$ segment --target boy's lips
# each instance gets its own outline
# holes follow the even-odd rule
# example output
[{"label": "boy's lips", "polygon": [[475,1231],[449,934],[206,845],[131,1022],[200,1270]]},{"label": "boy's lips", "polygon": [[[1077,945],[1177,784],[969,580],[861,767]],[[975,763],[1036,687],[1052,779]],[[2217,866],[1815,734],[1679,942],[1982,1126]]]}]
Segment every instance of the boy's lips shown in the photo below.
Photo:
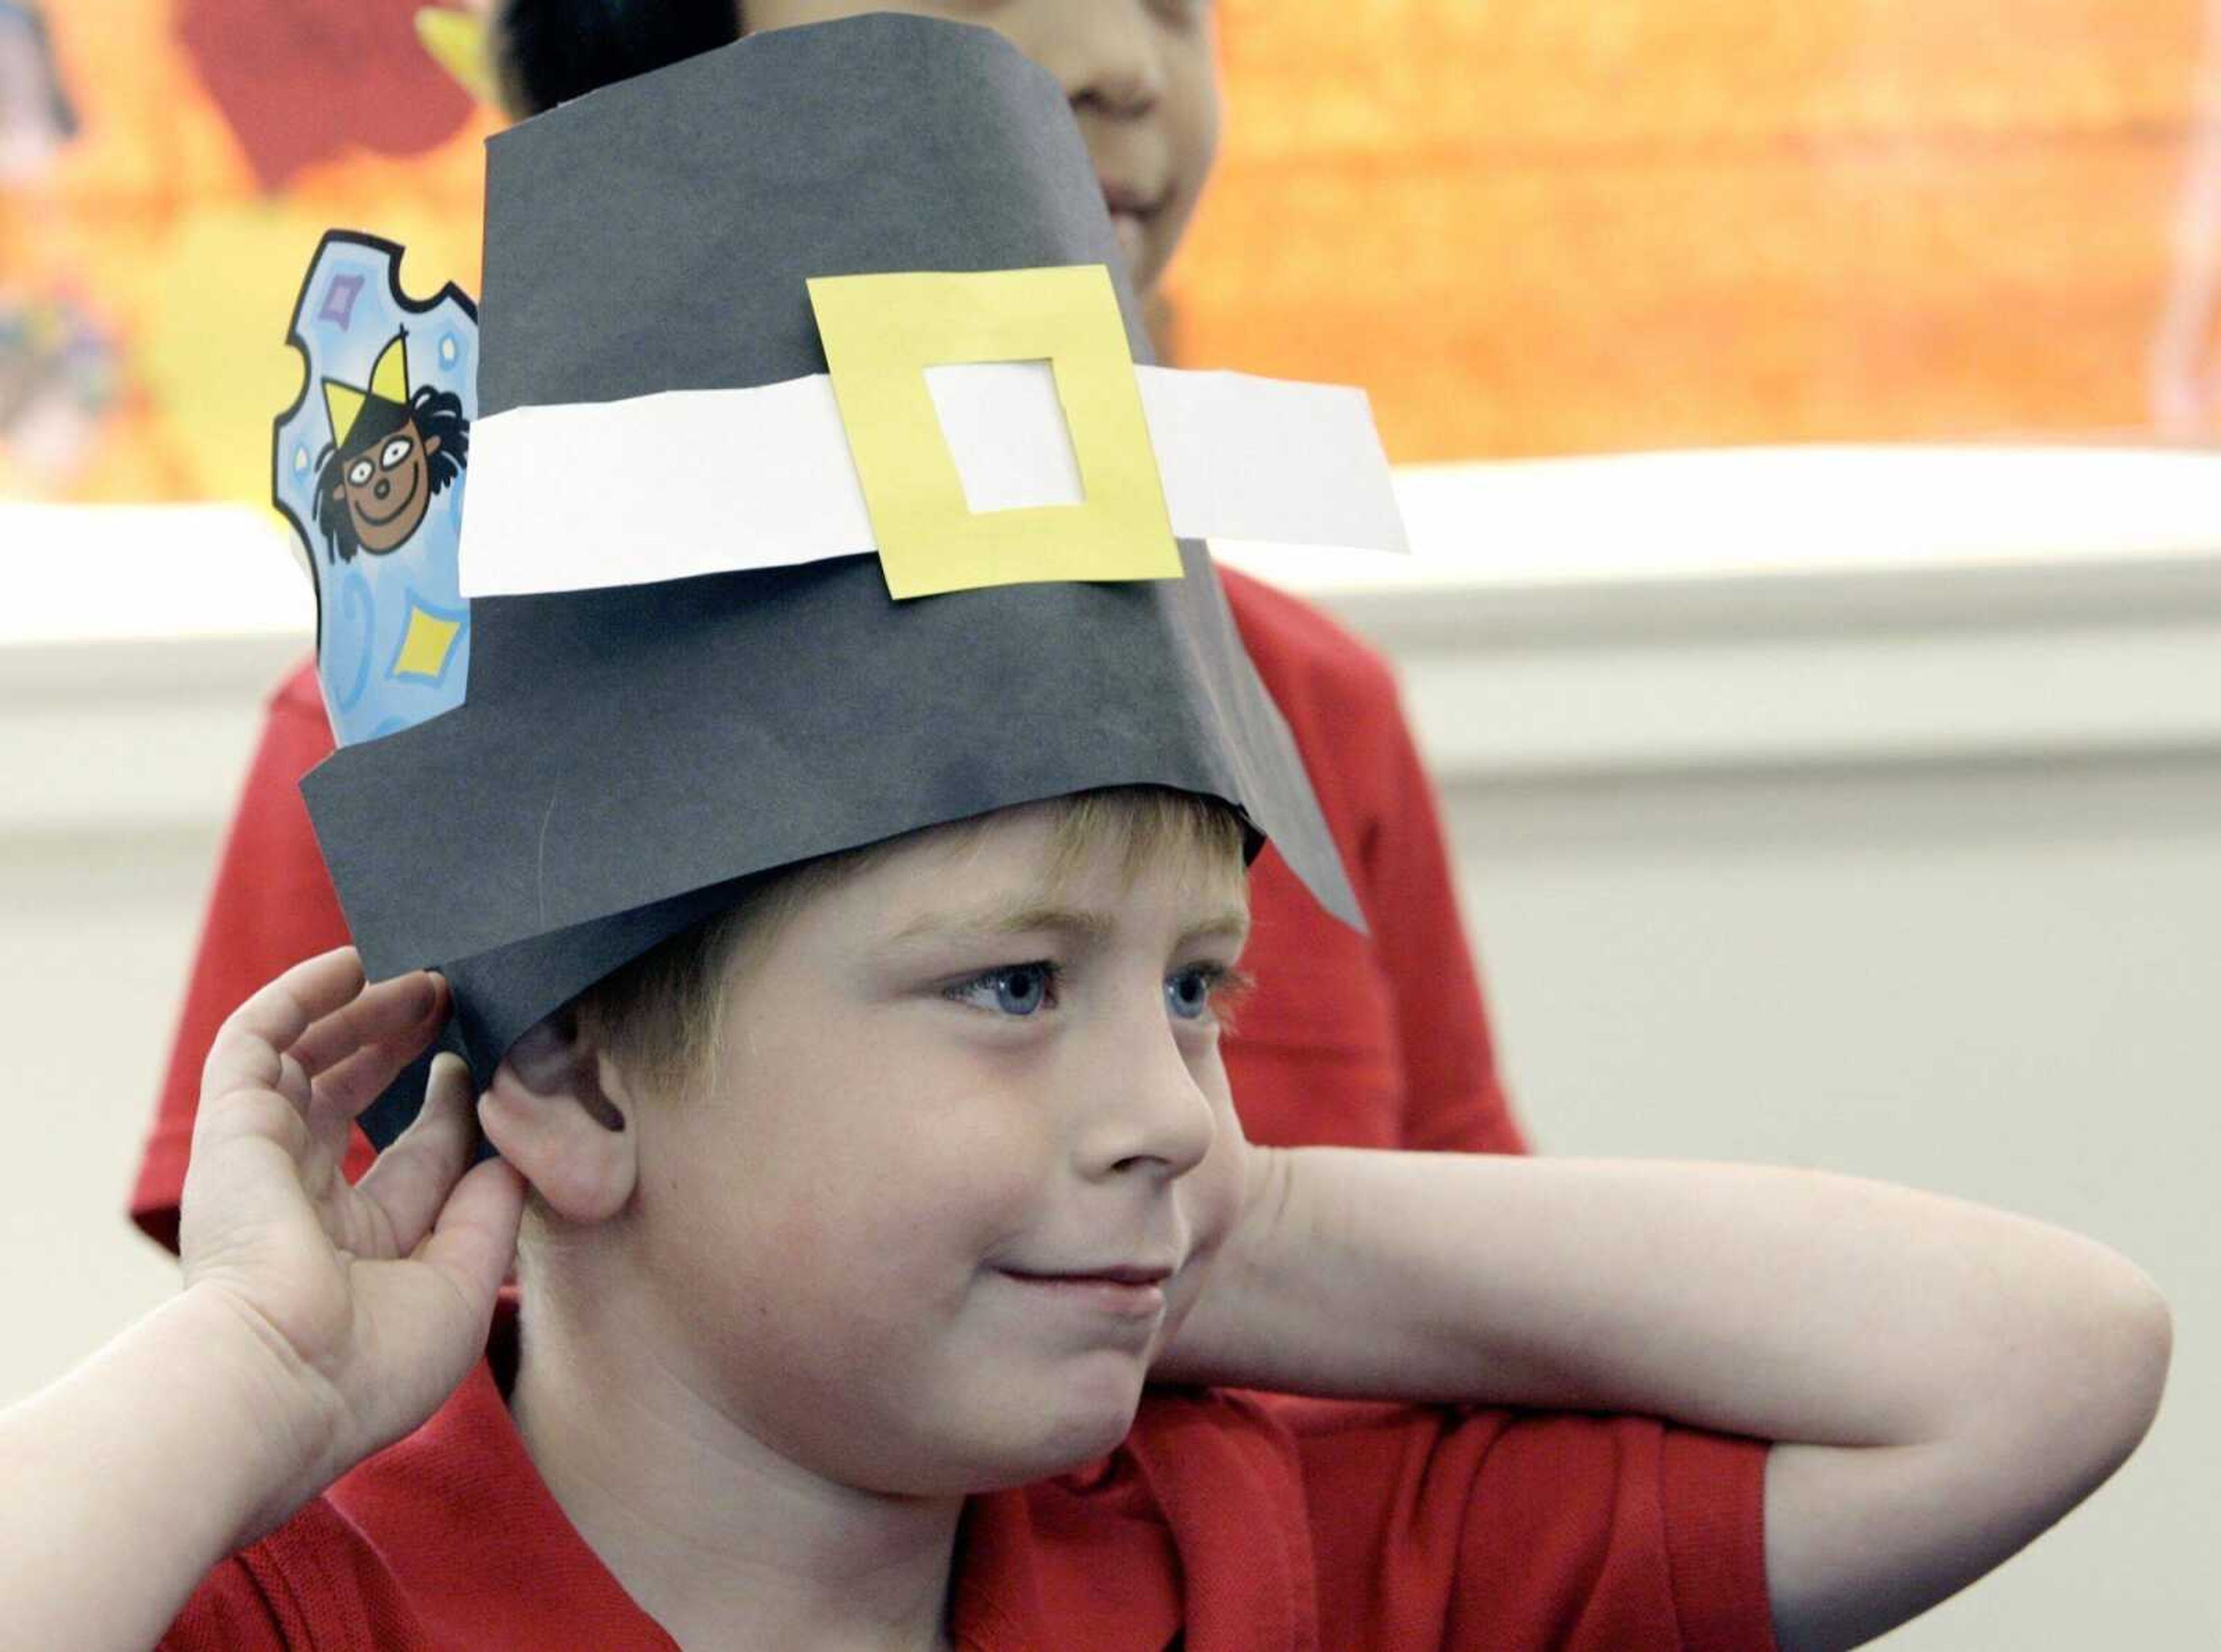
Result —
[{"label": "boy's lips", "polygon": [[1122,253],[1130,269],[1137,267],[1147,248],[1149,227],[1166,201],[1167,191],[1146,191],[1134,186],[1103,179],[1102,187],[1104,200]]},{"label": "boy's lips", "polygon": [[1128,213],[1143,216],[1150,216],[1161,207],[1168,191],[1162,188],[1147,190],[1136,185],[1103,178],[1099,182],[1107,210],[1115,214]]},{"label": "boy's lips", "polygon": [[1134,1286],[1160,1285],[1178,1270],[1175,1267],[1165,1263],[1144,1262],[1082,1267],[1070,1269],[1004,1269],[1017,1278],[1038,1280],[1094,1281]]},{"label": "boy's lips", "polygon": [[1156,1323],[1166,1311],[1165,1283],[1173,1270],[1157,1266],[1122,1266],[1099,1270],[1060,1273],[1029,1273],[1007,1269],[1000,1270],[1009,1280],[1028,1289],[1036,1301],[1058,1303],[1083,1311],[1150,1325]]}]

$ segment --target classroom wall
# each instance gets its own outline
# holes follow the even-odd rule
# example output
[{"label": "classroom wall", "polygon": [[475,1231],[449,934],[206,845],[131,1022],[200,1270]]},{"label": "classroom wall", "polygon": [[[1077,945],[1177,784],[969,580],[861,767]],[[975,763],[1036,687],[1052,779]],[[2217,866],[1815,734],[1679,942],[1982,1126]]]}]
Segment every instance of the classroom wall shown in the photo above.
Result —
[{"label": "classroom wall", "polygon": [[[1488,664],[1407,654],[1407,680],[1442,767],[1448,818],[1512,1093],[1540,1152],[1719,1159],[1817,1166],[1981,1200],[2095,1236],[2142,1264],[2174,1302],[2177,1345],[2170,1392],[2151,1438],[2112,1484],[1983,1586],[1886,1639],[1908,1652],[2020,1652],[2024,1648],[2221,1646],[2221,1605],[2205,1580],[2216,1549],[2221,1261],[2213,1221],[2221,1129],[2213,1042],[2221,972],[2221,740],[2170,724],[2179,692],[2202,693],[2209,724],[2221,710],[2221,585],[2211,580],[2173,613],[2058,615],[2024,629],[1919,625],[1789,645],[1771,670],[1628,642],[1509,644]],[[1455,735],[1498,689],[1536,694],[1548,679],[1571,698],[1613,680],[1608,698],[1706,706],[1732,737],[1685,760],[1492,767]],[[2115,729],[2087,740],[1995,722],[1945,749],[1889,749],[1892,703],[1919,691],[1924,654],[1975,698],[1984,680],[2004,697],[2114,698]],[[1809,726],[1773,741],[1824,697],[1830,666],[1886,735],[1868,750],[1828,750]],[[2151,697],[2135,707],[2140,664]]]},{"label": "classroom wall", "polygon": [[[1708,577],[1481,580],[1323,595],[1398,660],[1414,720],[1438,772],[1512,1092],[1539,1148],[1550,1153],[1738,1158],[1824,1166],[1991,1201],[2095,1234],[2143,1264],[2173,1297],[2179,1326],[2174,1382],[2152,1442],[2094,1501],[1984,1587],[1896,1637],[1906,1649],[2221,1644],[2221,1608],[2204,1580],[2216,1544],[2221,1268],[2209,1223],[2221,1136],[2210,1034],[2221,972],[2221,560],[2211,556]],[[0,1164],[0,1273],[15,1314],[0,1349],[0,1403],[50,1378],[170,1288],[172,1265],[126,1224],[122,1211],[220,828],[253,732],[258,697],[300,647],[283,637],[0,647],[0,1012],[19,1134]]]}]

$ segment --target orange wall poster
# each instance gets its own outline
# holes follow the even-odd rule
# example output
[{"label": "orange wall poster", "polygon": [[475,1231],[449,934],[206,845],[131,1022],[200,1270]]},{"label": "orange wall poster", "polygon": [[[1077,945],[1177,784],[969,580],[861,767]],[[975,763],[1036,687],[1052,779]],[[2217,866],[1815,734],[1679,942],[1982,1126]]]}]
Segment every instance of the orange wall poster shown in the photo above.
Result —
[{"label": "orange wall poster", "polygon": [[[1219,173],[1168,286],[1172,349],[1184,363],[1367,385],[1393,458],[1415,460],[1786,441],[2024,437],[2206,442],[2221,422],[2213,320],[2221,288],[2221,65],[2193,0],[1811,0],[1799,6],[1641,0],[1218,0],[1229,117]],[[477,285],[482,140],[498,122],[424,52],[410,0],[0,0],[0,497],[79,500],[266,499],[270,419],[299,389],[283,320],[322,230],[348,224],[404,242],[411,290]]]}]

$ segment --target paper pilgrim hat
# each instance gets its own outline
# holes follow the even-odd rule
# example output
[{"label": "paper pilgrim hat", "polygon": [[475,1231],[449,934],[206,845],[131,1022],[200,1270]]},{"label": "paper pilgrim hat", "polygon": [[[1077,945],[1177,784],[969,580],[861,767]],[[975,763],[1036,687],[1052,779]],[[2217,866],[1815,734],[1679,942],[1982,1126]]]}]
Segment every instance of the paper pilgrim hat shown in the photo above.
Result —
[{"label": "paper pilgrim hat", "polygon": [[[477,406],[461,553],[472,654],[464,703],[409,729],[344,747],[303,782],[318,838],[370,974],[436,966],[454,986],[456,1040],[482,1086],[514,1039],[606,973],[732,899],[741,880],[800,860],[999,808],[1099,787],[1151,783],[1225,799],[1335,915],[1362,920],[1287,728],[1256,676],[1192,525],[1242,493],[1154,467],[1184,417],[1204,447],[1247,438],[1206,407],[1223,376],[1157,374],[1121,262],[1092,166],[1056,81],[985,28],[879,15],[762,34],[579,99],[491,140]],[[1049,360],[1084,502],[973,512],[924,385],[924,366],[992,358]],[[1386,470],[1367,415],[1349,473],[1385,496]],[[821,415],[837,420],[832,459],[791,434]],[[1264,441],[1282,414],[1317,436],[1304,408],[1264,399]],[[789,523],[789,554],[764,543],[764,520]],[[816,466],[835,460],[843,480],[814,499]],[[1328,474],[1340,460],[1322,452],[1298,467]],[[897,598],[903,579],[942,594]]]}]

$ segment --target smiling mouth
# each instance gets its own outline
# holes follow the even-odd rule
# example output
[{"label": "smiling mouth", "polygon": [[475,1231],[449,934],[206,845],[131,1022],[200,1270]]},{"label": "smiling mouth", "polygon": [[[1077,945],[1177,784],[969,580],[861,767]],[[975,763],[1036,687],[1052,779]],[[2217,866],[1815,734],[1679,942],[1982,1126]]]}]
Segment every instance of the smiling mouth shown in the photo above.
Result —
[{"label": "smiling mouth", "polygon": [[1129,1282],[1102,1275],[1031,1275],[1003,1270],[1004,1276],[1036,1295],[1042,1302],[1127,1320],[1154,1321],[1164,1312],[1167,1303],[1162,1282]]},{"label": "smiling mouth", "polygon": [[358,507],[358,513],[365,522],[373,526],[382,526],[397,519],[412,504],[417,487],[416,479],[412,473],[410,489],[393,510],[383,516],[375,516]]},{"label": "smiling mouth", "polygon": [[1152,197],[1124,185],[1103,185],[1104,203],[1122,240],[1135,244],[1129,247],[1129,256],[1143,244],[1152,225],[1171,195],[1169,191],[1161,191]]},{"label": "smiling mouth", "polygon": [[1098,178],[1098,184],[1107,209],[1113,213],[1126,212],[1145,216],[1154,214],[1165,203],[1171,192],[1169,186],[1161,188],[1152,193],[1129,185]]}]

